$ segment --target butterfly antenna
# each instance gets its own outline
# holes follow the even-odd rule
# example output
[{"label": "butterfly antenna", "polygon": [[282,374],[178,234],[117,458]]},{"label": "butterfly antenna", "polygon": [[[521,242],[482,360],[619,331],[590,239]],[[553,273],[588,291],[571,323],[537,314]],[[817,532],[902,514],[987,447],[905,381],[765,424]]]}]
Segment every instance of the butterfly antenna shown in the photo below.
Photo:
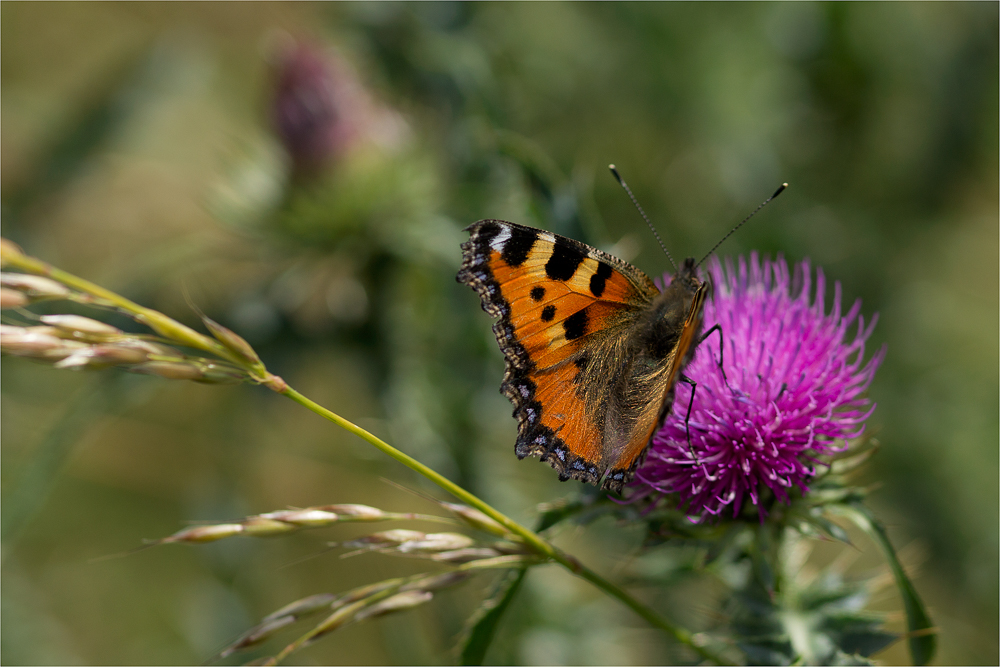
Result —
[{"label": "butterfly antenna", "polygon": [[609,169],[616,179],[626,192],[655,237],[661,248],[668,258],[676,271],[677,266],[662,240],[656,229],[652,224],[629,187],[621,177],[614,164],[610,164]]},{"label": "butterfly antenna", "polygon": [[715,252],[715,250],[744,224],[756,214],[765,206],[779,195],[788,187],[788,183],[783,183],[772,195],[763,202],[743,220],[721,239],[696,265],[699,266],[710,256]]}]

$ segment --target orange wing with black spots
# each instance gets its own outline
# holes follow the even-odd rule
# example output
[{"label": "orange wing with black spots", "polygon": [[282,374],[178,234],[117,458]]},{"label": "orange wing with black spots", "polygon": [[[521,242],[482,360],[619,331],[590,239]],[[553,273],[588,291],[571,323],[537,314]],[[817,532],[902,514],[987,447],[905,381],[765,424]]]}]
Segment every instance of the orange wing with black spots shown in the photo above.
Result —
[{"label": "orange wing with black spots", "polygon": [[649,278],[635,267],[587,245],[551,233],[498,220],[484,220],[469,226],[470,238],[463,246],[463,266],[457,278],[478,291],[484,310],[499,319],[492,328],[508,362],[501,390],[513,402],[520,429],[515,450],[519,457],[538,456],[552,465],[563,479],[573,478],[618,490],[626,483],[643,455],[658,414],[670,408],[673,379],[679,369],[680,358],[675,354],[652,361],[643,359],[643,337],[655,332],[647,324],[661,294]]}]

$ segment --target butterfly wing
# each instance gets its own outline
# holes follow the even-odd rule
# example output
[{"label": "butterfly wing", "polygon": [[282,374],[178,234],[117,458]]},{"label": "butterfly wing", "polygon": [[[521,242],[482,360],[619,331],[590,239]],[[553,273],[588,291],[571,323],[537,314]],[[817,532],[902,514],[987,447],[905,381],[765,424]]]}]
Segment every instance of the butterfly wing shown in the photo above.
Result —
[{"label": "butterfly wing", "polygon": [[702,308],[708,293],[708,284],[695,279],[691,268],[690,278],[693,283],[681,290],[693,294],[691,305],[687,308],[687,314],[675,348],[671,356],[664,394],[659,415],[654,425],[654,430],[662,425],[669,413],[673,403],[673,394],[674,388],[683,368],[693,357],[701,329],[702,319]]},{"label": "butterfly wing", "polygon": [[673,406],[675,386],[683,367],[693,356],[701,325],[702,308],[709,286],[696,277],[694,259],[687,259],[664,291],[656,296],[642,315],[629,330],[623,353],[609,348],[596,358],[596,366],[584,382],[590,405],[599,405],[604,427],[604,460],[612,462],[604,487],[620,491],[642,461],[655,431],[664,421]]},{"label": "butterfly wing", "polygon": [[[500,320],[492,327],[508,364],[500,390],[512,401],[520,428],[515,450],[519,457],[539,456],[559,472],[561,479],[573,478],[596,484],[606,477],[604,487],[620,489],[630,475],[646,445],[662,401],[669,361],[659,362],[656,382],[638,387],[623,377],[633,355],[629,337],[659,292],[650,279],[635,267],[587,245],[551,233],[498,220],[484,220],[469,226],[470,238],[463,246],[463,266],[457,279],[473,287],[481,297],[484,310]],[[643,399],[615,403],[610,394],[620,391]],[[646,412],[642,415],[635,413],[640,403]],[[656,403],[650,417],[648,404]]]}]

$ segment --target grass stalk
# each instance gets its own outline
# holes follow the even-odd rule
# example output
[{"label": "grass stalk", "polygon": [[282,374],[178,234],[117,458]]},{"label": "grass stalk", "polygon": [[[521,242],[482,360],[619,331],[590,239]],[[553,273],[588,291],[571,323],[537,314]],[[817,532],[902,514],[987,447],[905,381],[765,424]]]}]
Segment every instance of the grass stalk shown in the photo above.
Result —
[{"label": "grass stalk", "polygon": [[703,658],[721,665],[732,664],[717,653],[696,643],[690,631],[674,624],[624,590],[559,549],[531,530],[511,519],[471,493],[422,463],[393,447],[373,434],[332,412],[288,386],[281,393],[306,408],[361,438],[387,455],[425,477],[450,494],[492,518],[533,548],[539,554],[557,563],[623,603],[649,623],[671,635],[679,642],[687,646]]}]

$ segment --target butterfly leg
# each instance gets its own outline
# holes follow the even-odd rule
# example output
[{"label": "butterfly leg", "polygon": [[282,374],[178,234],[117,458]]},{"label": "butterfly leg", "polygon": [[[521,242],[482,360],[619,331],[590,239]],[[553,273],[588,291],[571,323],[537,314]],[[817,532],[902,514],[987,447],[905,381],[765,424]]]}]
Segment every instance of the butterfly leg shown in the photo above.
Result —
[{"label": "butterfly leg", "polygon": [[715,324],[699,338],[697,345],[699,345],[709,337],[713,333],[718,333],[720,340],[719,356],[717,365],[722,374],[724,382],[727,388],[732,392],[732,390],[728,383],[723,364],[724,346],[724,338],[721,326],[719,324]]},{"label": "butterfly leg", "polygon": [[688,447],[690,452],[694,458],[696,465],[701,465],[700,459],[694,449],[691,440],[689,422],[693,406],[693,402],[697,387],[697,382],[685,375],[681,373],[679,380],[687,384],[691,387],[691,395],[687,409],[685,420],[685,428]]}]

